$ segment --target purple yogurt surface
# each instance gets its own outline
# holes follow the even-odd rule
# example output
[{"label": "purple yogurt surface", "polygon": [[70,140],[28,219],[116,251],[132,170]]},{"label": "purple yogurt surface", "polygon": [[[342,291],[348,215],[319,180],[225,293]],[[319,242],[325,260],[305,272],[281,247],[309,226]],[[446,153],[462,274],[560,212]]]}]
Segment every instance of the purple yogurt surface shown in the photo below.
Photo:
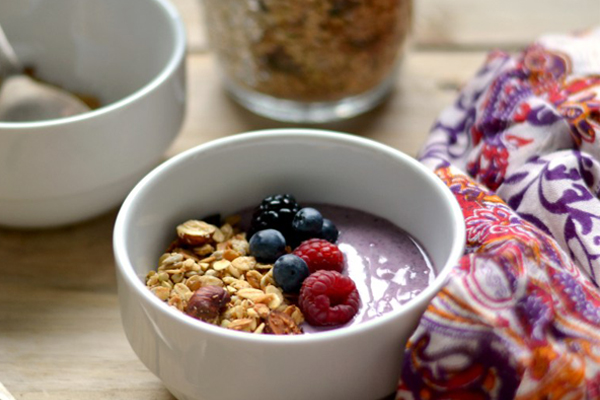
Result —
[{"label": "purple yogurt surface", "polygon": [[[359,210],[338,206],[319,204],[310,205],[319,210],[325,218],[331,219],[340,232],[337,244],[345,257],[345,267],[343,274],[351,277],[355,283],[361,299],[361,304],[358,314],[344,327],[367,321],[397,309],[417,295],[431,283],[435,277],[433,268],[424,250],[403,230],[387,220]],[[311,326],[305,322],[302,327],[306,333],[318,332],[330,329]]]},{"label": "purple yogurt surface", "polygon": [[[435,279],[434,270],[425,252],[408,233],[389,221],[366,212],[350,208],[326,204],[313,204],[301,204],[316,208],[326,218],[330,219],[340,231],[337,244],[345,258],[345,268],[342,273],[352,278],[360,295],[361,305],[358,313],[352,320],[343,326],[348,326],[367,321],[397,309],[424,290]],[[340,326],[324,328],[312,326],[305,322],[302,326],[305,333],[312,333],[341,328]],[[244,219],[249,222],[251,212],[244,210]]]}]

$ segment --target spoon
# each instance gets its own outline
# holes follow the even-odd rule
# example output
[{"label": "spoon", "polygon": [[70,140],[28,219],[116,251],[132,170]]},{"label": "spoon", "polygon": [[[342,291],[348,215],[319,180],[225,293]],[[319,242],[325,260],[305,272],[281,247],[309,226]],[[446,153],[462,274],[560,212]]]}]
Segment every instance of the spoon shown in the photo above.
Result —
[{"label": "spoon", "polygon": [[0,72],[3,78],[0,90],[0,122],[18,122],[37,121],[61,118],[83,113],[90,110],[86,104],[75,96],[57,87],[39,82],[24,73],[24,67],[18,59],[3,30],[0,25]]}]

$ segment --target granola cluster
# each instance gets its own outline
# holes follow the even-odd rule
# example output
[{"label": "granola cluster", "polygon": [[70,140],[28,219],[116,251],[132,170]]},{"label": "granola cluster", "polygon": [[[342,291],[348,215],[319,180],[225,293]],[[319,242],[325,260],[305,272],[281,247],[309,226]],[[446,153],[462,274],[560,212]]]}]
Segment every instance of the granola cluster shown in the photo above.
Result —
[{"label": "granola cluster", "polygon": [[273,265],[260,263],[253,256],[249,255],[249,244],[244,233],[238,228],[239,216],[234,216],[226,219],[221,228],[200,220],[190,220],[177,227],[177,238],[158,260],[158,268],[149,272],[146,278],[146,286],[159,298],[178,310],[203,321],[234,330],[258,333],[285,334],[297,334],[302,333],[300,326],[304,321],[304,317],[300,309],[287,298],[276,284],[273,277]]}]

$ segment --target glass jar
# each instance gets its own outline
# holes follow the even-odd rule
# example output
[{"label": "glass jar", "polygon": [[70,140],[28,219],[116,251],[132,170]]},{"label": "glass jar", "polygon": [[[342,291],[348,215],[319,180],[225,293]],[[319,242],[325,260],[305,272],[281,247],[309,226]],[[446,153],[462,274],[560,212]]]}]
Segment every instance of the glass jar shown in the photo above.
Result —
[{"label": "glass jar", "polygon": [[412,0],[204,0],[206,21],[211,45],[217,56],[225,88],[242,105],[258,114],[282,121],[305,122],[326,122],[351,117],[366,111],[378,104],[392,88],[398,63],[412,22]]}]

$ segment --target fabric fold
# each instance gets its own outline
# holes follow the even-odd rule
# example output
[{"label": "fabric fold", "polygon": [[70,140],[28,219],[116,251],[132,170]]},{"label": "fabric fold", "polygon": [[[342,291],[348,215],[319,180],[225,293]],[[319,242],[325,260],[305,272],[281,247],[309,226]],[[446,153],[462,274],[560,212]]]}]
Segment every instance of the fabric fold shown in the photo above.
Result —
[{"label": "fabric fold", "polygon": [[600,28],[576,35],[548,35],[515,56],[498,51],[490,53],[483,67],[464,87],[454,104],[443,111],[434,125],[419,158],[439,175],[454,193],[463,211],[467,232],[466,251],[444,288],[432,301],[407,345],[396,399],[600,399],[600,195]]}]

